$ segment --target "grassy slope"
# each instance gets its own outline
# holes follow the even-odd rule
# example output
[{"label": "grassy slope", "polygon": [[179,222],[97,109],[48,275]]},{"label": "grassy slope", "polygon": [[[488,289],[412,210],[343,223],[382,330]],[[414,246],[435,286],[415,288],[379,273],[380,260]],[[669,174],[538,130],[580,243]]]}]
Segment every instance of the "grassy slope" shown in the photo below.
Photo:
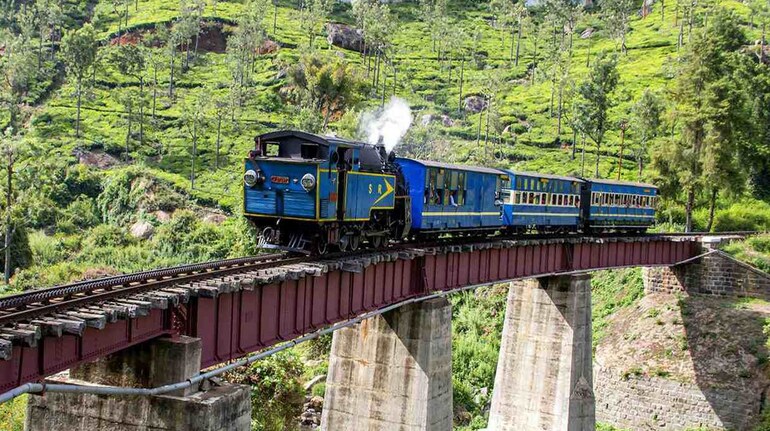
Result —
[{"label": "grassy slope", "polygon": [[[504,125],[526,121],[532,128],[518,137],[518,146],[505,148],[516,168],[558,173],[580,173],[580,158],[571,161],[570,150],[555,147],[556,119],[548,116],[550,83],[539,81],[530,86],[526,74],[531,62],[531,41],[525,37],[520,65],[512,68],[507,60],[510,38],[501,48],[499,31],[486,24],[487,10],[470,8],[452,11],[458,25],[466,27],[480,26],[484,33],[481,49],[491,55],[486,69],[465,68],[465,94],[480,93],[493,67],[500,67],[507,82],[498,98],[501,102],[499,109]],[[212,196],[236,194],[240,169],[237,161],[249,147],[255,134],[292,122],[293,109],[282,103],[274,103],[274,94],[282,82],[274,80],[282,62],[292,62],[307,44],[306,36],[298,32],[297,11],[282,2],[279,12],[276,40],[285,46],[301,48],[283,48],[277,53],[258,59],[252,96],[240,117],[240,127],[225,123],[224,151],[231,159],[224,172],[212,173],[213,126],[207,128],[200,150],[201,192]],[[417,5],[403,4],[394,7],[401,23],[394,40],[399,76],[397,95],[406,98],[418,111],[455,114],[459,98],[458,63],[453,64],[452,81],[448,80],[449,65],[435,62],[427,27],[417,19]],[[71,136],[71,120],[73,113],[72,87],[68,84],[58,91],[40,112],[48,122],[37,121],[34,135],[44,138],[56,138],[63,152],[76,145],[88,146],[99,142],[117,152],[123,147],[125,124],[118,98],[127,88],[139,85],[135,79],[122,77],[108,66],[98,74],[99,87],[86,105],[84,124],[86,137],[79,142]],[[148,133],[150,142],[141,149],[133,142],[132,151],[135,158],[163,170],[186,177],[189,170],[189,138],[177,121],[181,111],[205,84],[216,94],[225,94],[228,81],[224,55],[208,53],[200,56],[191,70],[179,76],[177,101],[162,99],[158,113],[164,119]],[[621,118],[645,87],[665,91],[670,66],[676,59],[674,8],[669,5],[665,23],[656,12],[645,20],[634,19],[628,40],[629,52],[621,61],[620,105],[615,109],[616,118]],[[600,30],[590,39],[575,38],[572,77],[585,77],[589,47],[593,57],[599,50],[614,51],[614,42],[606,39],[597,18],[589,15],[578,27],[578,33],[590,25]],[[131,7],[129,26],[135,27],[173,20],[177,13],[177,2],[168,0],[140,0],[138,11]],[[453,145],[454,158],[464,162],[477,149],[473,142],[479,115],[469,115],[444,132]],[[96,5],[98,30],[103,37],[117,33],[116,18],[105,1]],[[615,176],[618,138],[614,131],[609,133],[601,170],[603,176]],[[215,12],[209,7],[204,15],[233,20],[243,6],[237,2],[221,2]],[[142,159],[162,144],[168,152],[162,161]],[[634,179],[634,162],[628,159],[624,164],[626,178]],[[339,7],[334,20],[350,21],[344,7]],[[735,1],[722,1],[745,15],[745,7]],[[348,52],[344,54],[350,62],[361,63],[359,54]],[[161,87],[165,88],[168,72],[165,65],[160,72]],[[587,166],[591,167],[595,157],[589,144]],[[222,203],[237,208],[236,202],[221,196]],[[565,125],[562,138],[571,138],[571,130]],[[377,105],[374,98],[364,104]],[[162,50],[157,49],[155,54],[163,56]],[[481,159],[481,153],[471,159]],[[635,137],[629,136],[631,146]],[[319,39],[318,45],[327,45]]]}]

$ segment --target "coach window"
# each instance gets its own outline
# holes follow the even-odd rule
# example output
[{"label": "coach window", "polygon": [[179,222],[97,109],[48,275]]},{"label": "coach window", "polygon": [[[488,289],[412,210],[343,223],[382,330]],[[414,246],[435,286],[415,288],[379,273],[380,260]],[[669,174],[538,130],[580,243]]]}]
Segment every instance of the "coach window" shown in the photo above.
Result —
[{"label": "coach window", "polygon": [[521,198],[522,192],[518,191],[516,191],[514,197],[514,204],[521,204]]},{"label": "coach window", "polygon": [[437,200],[436,205],[446,205],[445,200],[446,191],[445,187],[446,183],[445,184],[447,174],[444,169],[438,169],[436,185],[437,191]]},{"label": "coach window", "polygon": [[551,194],[551,205],[556,205],[559,203],[557,202],[558,196],[556,194]]},{"label": "coach window", "polygon": [[563,206],[564,204],[564,196],[562,195],[558,195],[557,200],[557,205],[559,206]]},{"label": "coach window", "polygon": [[428,168],[426,172],[425,202],[427,204],[431,205],[435,203],[436,195],[436,170],[433,168]]},{"label": "coach window", "polygon": [[465,205],[467,189],[466,178],[466,172],[458,172],[458,191],[457,195],[458,203],[459,206]]}]

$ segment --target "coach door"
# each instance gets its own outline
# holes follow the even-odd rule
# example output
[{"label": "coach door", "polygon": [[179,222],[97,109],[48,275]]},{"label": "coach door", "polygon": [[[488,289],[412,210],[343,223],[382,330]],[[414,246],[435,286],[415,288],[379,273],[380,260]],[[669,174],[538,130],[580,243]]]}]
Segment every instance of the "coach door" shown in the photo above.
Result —
[{"label": "coach door", "polygon": [[345,219],[346,205],[346,198],[347,191],[348,173],[353,167],[353,162],[354,150],[350,148],[338,147],[336,154],[337,154],[339,161],[337,165],[338,174],[337,201],[337,219],[341,221]]}]

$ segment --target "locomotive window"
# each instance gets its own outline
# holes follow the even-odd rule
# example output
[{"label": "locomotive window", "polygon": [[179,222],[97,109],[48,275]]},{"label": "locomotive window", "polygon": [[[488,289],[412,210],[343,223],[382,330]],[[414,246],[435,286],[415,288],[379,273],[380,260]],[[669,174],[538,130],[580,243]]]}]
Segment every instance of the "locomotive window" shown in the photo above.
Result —
[{"label": "locomotive window", "polygon": [[266,143],[265,146],[265,155],[269,157],[277,157],[279,156],[280,146],[278,143]]},{"label": "locomotive window", "polygon": [[318,155],[319,151],[319,147],[317,144],[313,144],[303,143],[301,145],[300,152],[301,158],[306,159],[315,159],[319,158]]}]

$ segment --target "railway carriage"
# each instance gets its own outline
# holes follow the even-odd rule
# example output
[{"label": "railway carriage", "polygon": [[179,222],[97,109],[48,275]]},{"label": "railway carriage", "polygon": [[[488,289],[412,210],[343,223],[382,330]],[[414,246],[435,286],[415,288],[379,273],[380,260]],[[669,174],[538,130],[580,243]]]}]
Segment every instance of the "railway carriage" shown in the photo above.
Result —
[{"label": "railway carriage", "polygon": [[465,166],[400,158],[396,161],[405,179],[411,203],[411,229],[413,234],[422,236],[453,231],[494,231],[499,229],[501,221],[500,196],[503,189],[508,188],[509,177],[500,170],[480,167]]},{"label": "railway carriage", "polygon": [[591,180],[583,184],[582,197],[584,203],[581,209],[581,217],[584,232],[592,232],[609,230],[643,232],[653,225],[655,220],[655,210],[658,198],[658,188],[649,184],[604,180]]},{"label": "railway carriage", "polygon": [[503,216],[503,225],[510,231],[518,233],[534,230],[545,233],[549,232],[558,233],[576,232],[580,223],[581,188],[585,181],[571,177],[534,173],[507,171],[510,178],[511,188],[505,191],[504,195]]}]

